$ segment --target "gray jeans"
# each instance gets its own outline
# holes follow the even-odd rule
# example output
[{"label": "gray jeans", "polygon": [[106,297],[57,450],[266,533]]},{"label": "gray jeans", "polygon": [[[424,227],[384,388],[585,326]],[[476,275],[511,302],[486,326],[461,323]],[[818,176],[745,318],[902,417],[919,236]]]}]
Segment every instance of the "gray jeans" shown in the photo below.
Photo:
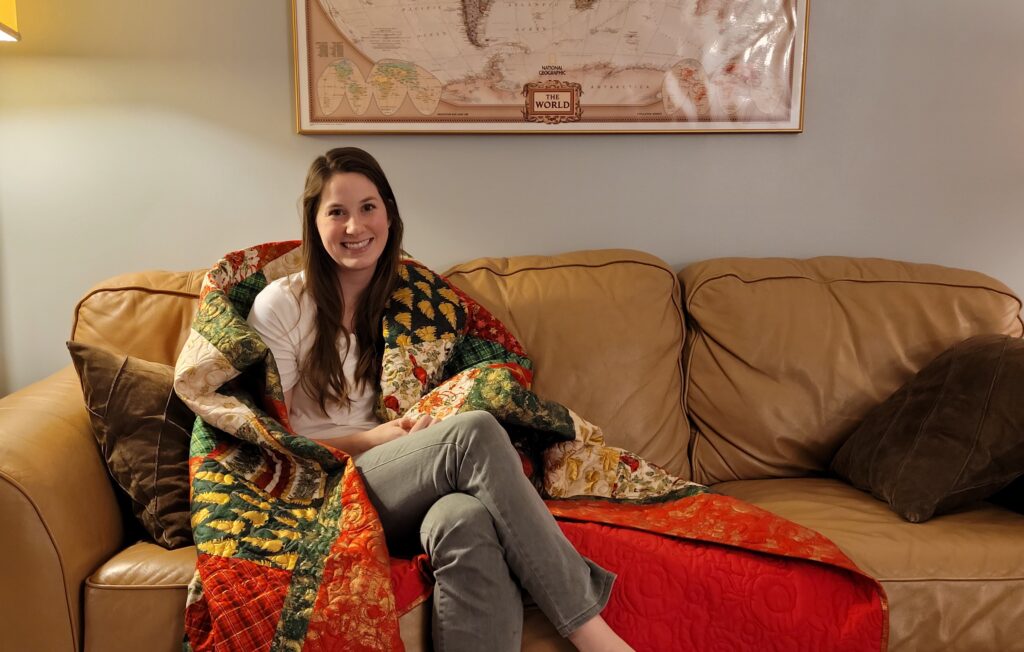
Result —
[{"label": "gray jeans", "polygon": [[487,412],[462,413],[425,429],[368,450],[357,458],[370,498],[378,512],[387,540],[394,551],[401,541],[418,540],[429,555],[436,582],[433,597],[433,640],[435,652],[482,650],[492,652],[520,650],[523,617],[520,584],[564,637],[602,611],[609,597],[614,575],[581,556],[569,543],[522,470],[521,463],[502,426]]}]

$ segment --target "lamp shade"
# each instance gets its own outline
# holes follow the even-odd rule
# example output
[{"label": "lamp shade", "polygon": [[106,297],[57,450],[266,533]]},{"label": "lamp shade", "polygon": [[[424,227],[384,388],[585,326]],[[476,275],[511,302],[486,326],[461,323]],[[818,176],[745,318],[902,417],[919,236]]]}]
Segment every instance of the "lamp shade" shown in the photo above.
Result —
[{"label": "lamp shade", "polygon": [[0,0],[0,41],[16,41],[20,40],[20,35],[18,31],[16,9],[16,0]]}]

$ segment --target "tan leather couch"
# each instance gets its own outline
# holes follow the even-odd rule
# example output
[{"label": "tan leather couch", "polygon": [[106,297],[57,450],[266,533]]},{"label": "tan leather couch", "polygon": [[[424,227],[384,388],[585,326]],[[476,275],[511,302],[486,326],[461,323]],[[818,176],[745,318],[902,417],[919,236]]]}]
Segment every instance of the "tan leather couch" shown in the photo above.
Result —
[{"label": "tan leather couch", "polygon": [[[691,265],[678,274],[658,258],[635,251],[611,250],[542,257],[476,260],[451,269],[450,278],[505,321],[537,363],[536,389],[604,426],[609,442],[630,448],[676,473],[693,478],[824,533],[886,587],[891,613],[890,650],[1024,650],[1024,516],[987,504],[919,524],[904,523],[881,502],[823,474],[833,453],[867,411],[945,347],[975,333],[994,332],[1021,335],[1020,302],[1006,286],[981,274],[938,267],[862,259],[718,259]],[[0,646],[3,650],[168,652],[180,649],[185,591],[196,555],[192,547],[169,551],[148,543],[122,544],[122,517],[92,434],[76,375],[70,367],[0,400],[0,578]],[[202,273],[147,272],[116,277],[92,289],[76,307],[72,338],[154,361],[172,363],[186,338]],[[527,614],[524,650],[568,649],[536,611]],[[422,649],[428,610],[421,606],[400,620],[409,649]]]}]

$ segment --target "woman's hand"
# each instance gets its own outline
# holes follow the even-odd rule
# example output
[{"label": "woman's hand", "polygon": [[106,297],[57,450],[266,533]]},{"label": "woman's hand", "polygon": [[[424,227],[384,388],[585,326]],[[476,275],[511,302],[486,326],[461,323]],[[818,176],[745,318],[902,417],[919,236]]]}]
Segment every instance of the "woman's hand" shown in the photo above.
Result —
[{"label": "woman's hand", "polygon": [[406,433],[409,434],[425,428],[439,421],[428,415],[423,415],[418,419],[414,419],[411,417],[404,417],[399,419],[401,422],[402,427],[406,429]]},{"label": "woman's hand", "polygon": [[353,456],[358,455],[374,447],[423,429],[438,422],[428,414],[416,419],[409,417],[400,417],[381,424],[369,430],[346,436],[322,440],[322,442],[339,449]]},{"label": "woman's hand", "polygon": [[416,432],[432,425],[436,420],[428,415],[424,415],[417,419],[410,417],[400,417],[375,427],[367,432],[367,437],[372,446],[383,444],[402,436]]},{"label": "woman's hand", "polygon": [[381,424],[361,434],[365,437],[370,448],[391,441],[407,434],[410,432],[410,428],[406,423],[408,419],[401,417]]}]

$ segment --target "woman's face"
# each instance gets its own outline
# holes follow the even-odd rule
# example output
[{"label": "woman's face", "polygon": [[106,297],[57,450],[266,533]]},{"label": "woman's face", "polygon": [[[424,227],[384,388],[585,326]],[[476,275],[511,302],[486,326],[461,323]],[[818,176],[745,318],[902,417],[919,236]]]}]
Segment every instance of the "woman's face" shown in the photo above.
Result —
[{"label": "woman's face", "polygon": [[369,282],[388,239],[390,222],[385,205],[376,186],[365,176],[359,173],[348,172],[334,174],[325,185],[320,198],[320,203],[316,218],[316,226],[325,250],[334,261],[338,271],[347,282],[362,281]]}]

